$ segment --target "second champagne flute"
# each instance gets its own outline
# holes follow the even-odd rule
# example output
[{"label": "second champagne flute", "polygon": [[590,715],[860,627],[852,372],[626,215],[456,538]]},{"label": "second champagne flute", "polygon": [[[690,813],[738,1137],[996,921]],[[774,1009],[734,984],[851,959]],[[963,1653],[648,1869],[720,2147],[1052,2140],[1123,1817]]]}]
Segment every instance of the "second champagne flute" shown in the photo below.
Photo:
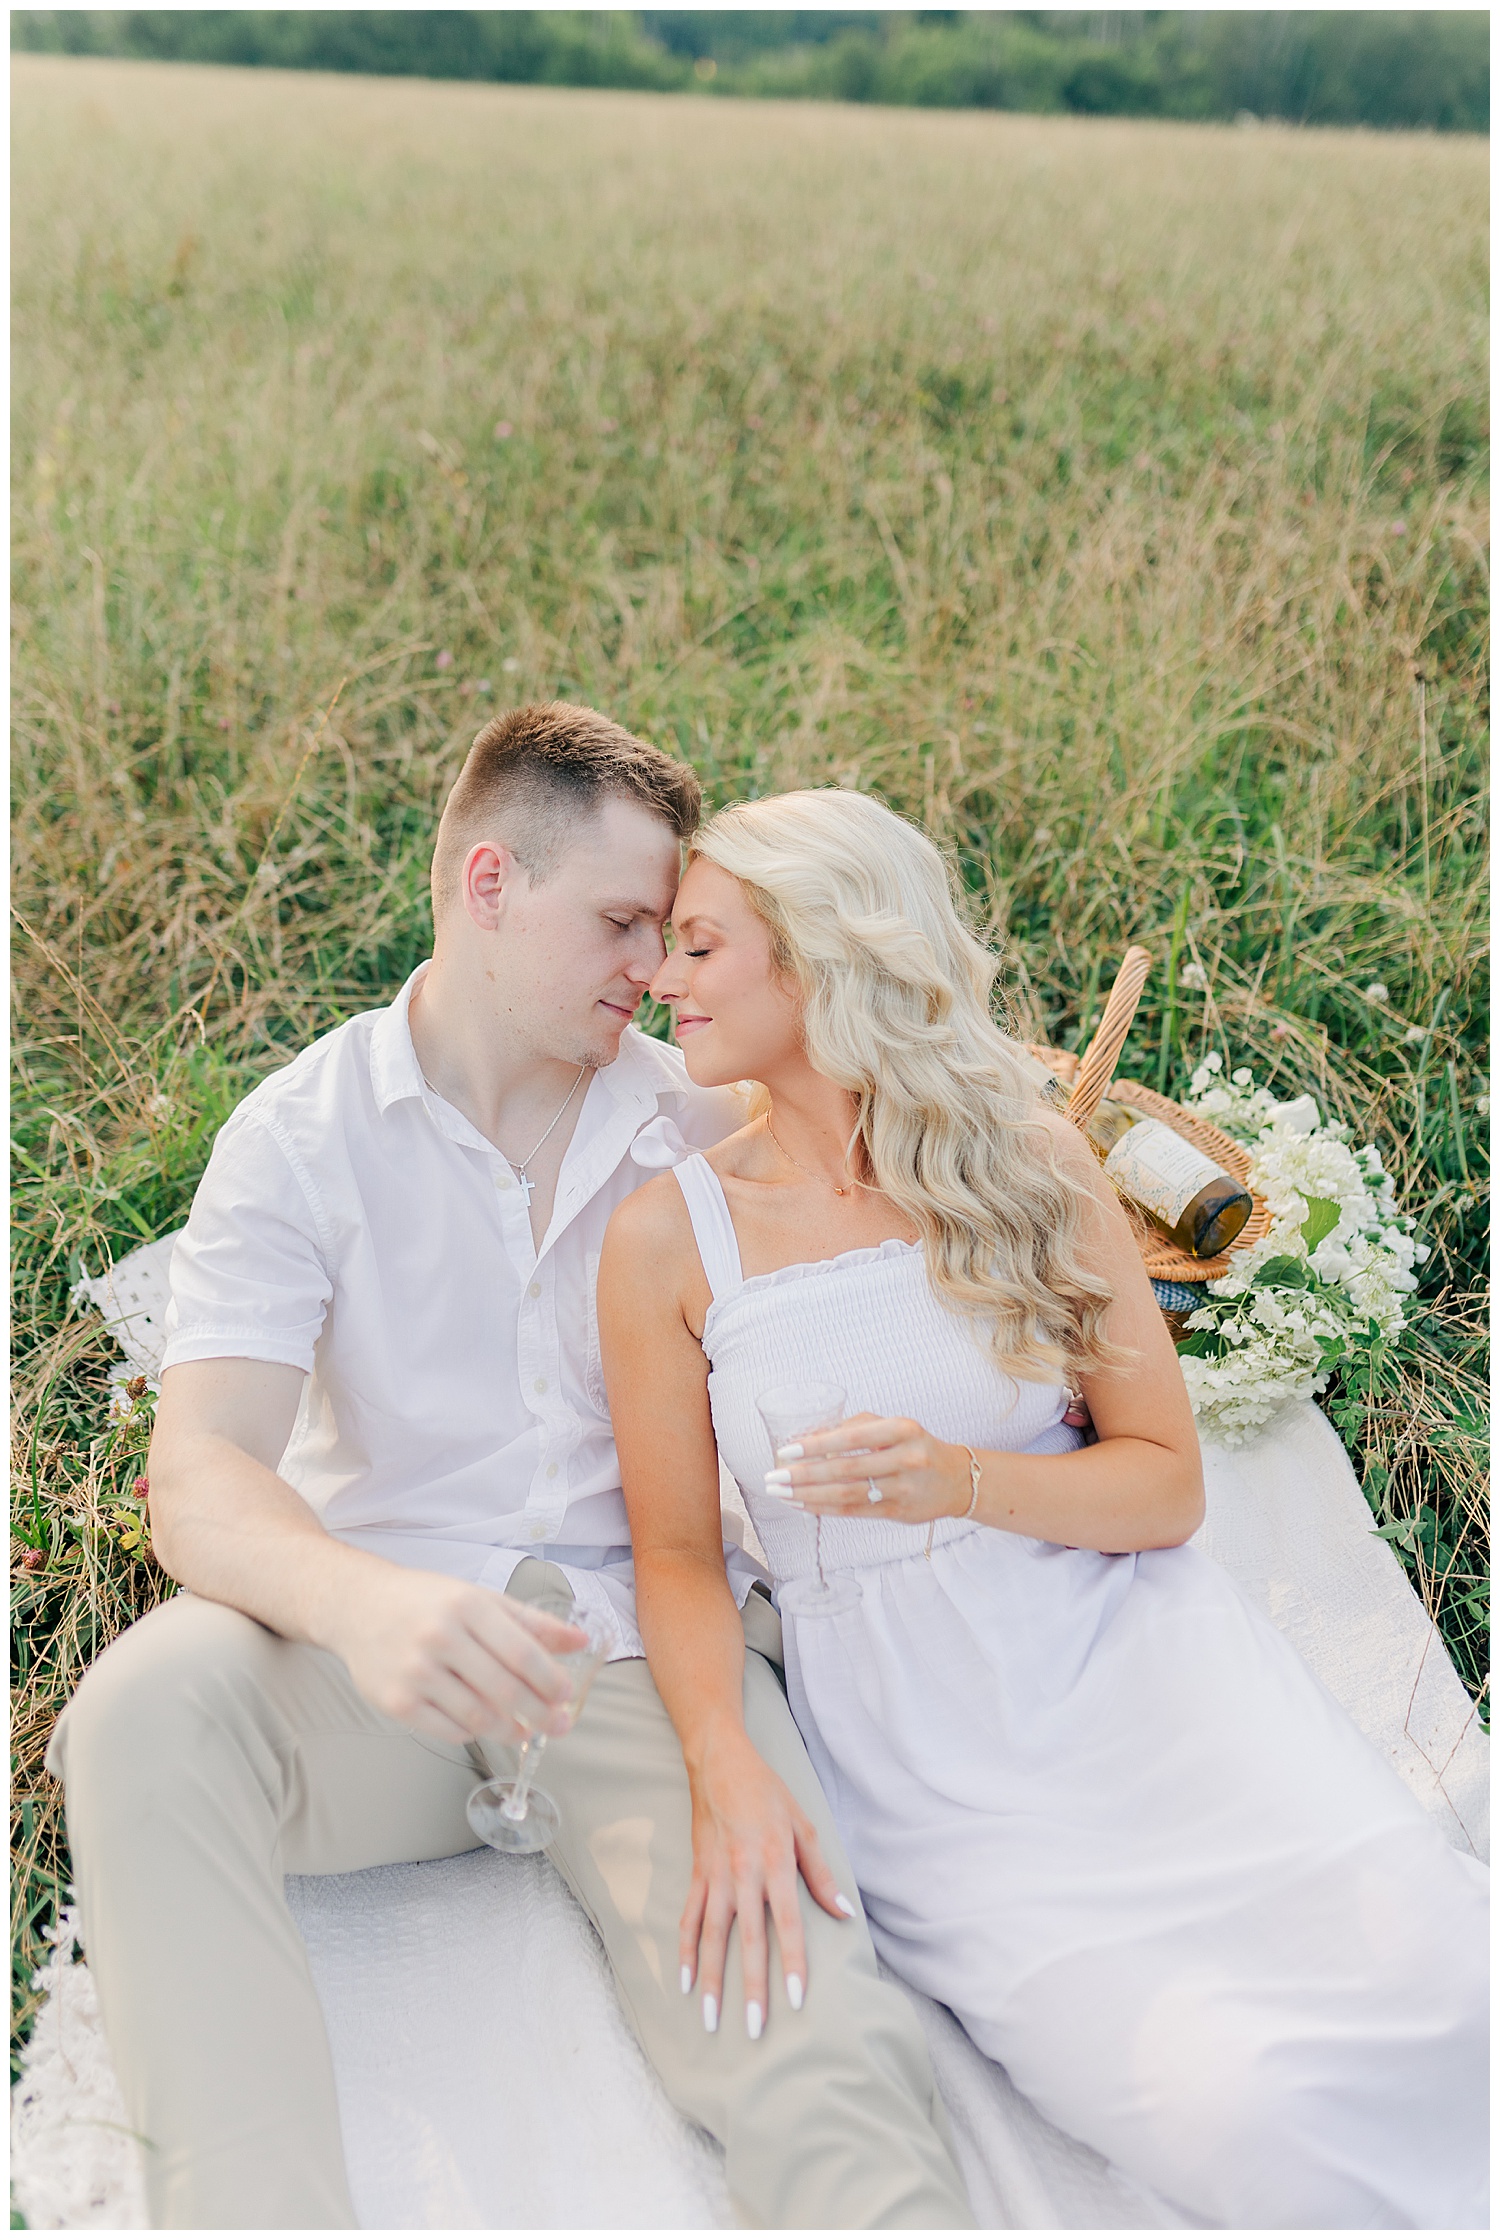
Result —
[{"label": "second champagne flute", "polygon": [[[835,1427],[845,1417],[845,1390],[827,1383],[808,1382],[770,1388],[758,1396],[757,1407],[769,1435],[774,1463],[780,1462],[782,1448],[805,1434]],[[793,1579],[777,1589],[779,1607],[796,1615],[823,1616],[848,1611],[862,1600],[859,1582],[842,1573],[829,1578],[824,1572],[821,1535],[822,1518],[815,1517],[816,1580]]]}]

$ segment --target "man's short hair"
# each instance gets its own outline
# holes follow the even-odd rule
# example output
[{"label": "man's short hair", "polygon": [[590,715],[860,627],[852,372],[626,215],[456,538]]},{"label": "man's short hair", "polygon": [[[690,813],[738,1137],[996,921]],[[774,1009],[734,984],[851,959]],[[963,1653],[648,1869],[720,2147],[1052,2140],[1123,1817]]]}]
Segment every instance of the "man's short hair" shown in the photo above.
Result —
[{"label": "man's short hair", "polygon": [[701,814],[701,787],[692,769],[592,709],[563,702],[520,706],[494,718],[477,736],[445,804],[431,868],[434,913],[456,894],[465,856],[476,840],[502,840],[537,884],[549,876],[580,827],[610,794],[632,800],[661,817],[683,841],[693,836]]}]

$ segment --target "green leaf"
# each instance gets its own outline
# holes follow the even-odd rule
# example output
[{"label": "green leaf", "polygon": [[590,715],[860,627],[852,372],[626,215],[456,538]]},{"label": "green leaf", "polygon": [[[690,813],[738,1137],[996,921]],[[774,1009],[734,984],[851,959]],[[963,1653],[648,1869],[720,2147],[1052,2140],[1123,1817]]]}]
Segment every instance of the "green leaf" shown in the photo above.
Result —
[{"label": "green leaf", "polygon": [[1218,1358],[1228,1350],[1226,1341],[1218,1330],[1203,1330],[1194,1332],[1177,1342],[1176,1349],[1179,1357],[1200,1358]]},{"label": "green leaf", "polygon": [[1253,1288],[1284,1288],[1309,1289],[1314,1287],[1317,1279],[1303,1261],[1292,1255],[1279,1255],[1266,1262],[1256,1271],[1253,1281]]},{"label": "green leaf", "polygon": [[1337,1202],[1313,1196],[1308,1198],[1308,1214],[1300,1229],[1310,1252],[1336,1227],[1341,1216],[1341,1210]]}]

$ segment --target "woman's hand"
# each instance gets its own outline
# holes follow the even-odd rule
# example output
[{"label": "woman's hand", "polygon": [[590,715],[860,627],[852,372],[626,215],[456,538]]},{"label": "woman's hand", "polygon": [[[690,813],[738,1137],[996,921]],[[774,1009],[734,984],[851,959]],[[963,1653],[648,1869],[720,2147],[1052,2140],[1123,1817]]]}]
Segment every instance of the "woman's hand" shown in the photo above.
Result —
[{"label": "woman's hand", "polygon": [[734,1919],[739,1921],[748,2037],[759,2038],[768,2012],[767,1907],[775,1926],[789,2003],[795,2011],[802,2006],[808,1973],[797,1886],[798,1869],[817,1903],[835,1917],[852,1918],[855,1911],[823,1859],[816,1830],[780,1778],[771,1771],[742,1731],[712,1746],[691,1774],[693,1873],[680,1930],[681,1985],[685,1995],[697,1984],[702,1996],[705,2029],[718,2028],[728,1939]]},{"label": "woman's hand", "polygon": [[[766,1475],[766,1490],[813,1514],[875,1515],[904,1523],[920,1523],[947,1516],[962,1516],[970,1504],[972,1485],[967,1449],[938,1440],[911,1419],[884,1418],[859,1414],[830,1430],[812,1433],[778,1451],[779,1467]],[[871,1486],[878,1490],[880,1501],[871,1500]]]}]

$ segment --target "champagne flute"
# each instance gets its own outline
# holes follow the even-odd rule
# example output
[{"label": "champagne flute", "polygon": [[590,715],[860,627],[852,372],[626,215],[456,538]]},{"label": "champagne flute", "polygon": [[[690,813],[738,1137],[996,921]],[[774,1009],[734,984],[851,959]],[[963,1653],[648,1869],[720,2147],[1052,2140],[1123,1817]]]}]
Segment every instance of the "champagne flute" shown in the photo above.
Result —
[{"label": "champagne flute", "polygon": [[[532,1784],[548,1737],[532,1731],[520,1750],[514,1779],[493,1778],[475,1788],[468,1799],[467,1816],[472,1830],[497,1851],[514,1854],[540,1852],[553,1842],[560,1828],[560,1814],[554,1799]],[[573,1685],[568,1707],[575,1724],[614,1636],[603,1615],[578,1606],[570,1594],[551,1593],[538,1598],[534,1605],[585,1632],[585,1645],[572,1651],[551,1651],[552,1658],[570,1674]]]},{"label": "champagne flute", "polygon": [[[757,1407],[769,1435],[774,1464],[780,1461],[782,1449],[805,1434],[834,1427],[845,1418],[845,1390],[829,1383],[806,1382],[773,1387],[758,1396]],[[816,1580],[793,1580],[778,1587],[779,1607],[796,1615],[825,1616],[852,1610],[862,1598],[858,1582],[844,1574],[829,1579],[824,1570],[821,1541],[822,1516],[815,1516],[815,1542]]]}]

